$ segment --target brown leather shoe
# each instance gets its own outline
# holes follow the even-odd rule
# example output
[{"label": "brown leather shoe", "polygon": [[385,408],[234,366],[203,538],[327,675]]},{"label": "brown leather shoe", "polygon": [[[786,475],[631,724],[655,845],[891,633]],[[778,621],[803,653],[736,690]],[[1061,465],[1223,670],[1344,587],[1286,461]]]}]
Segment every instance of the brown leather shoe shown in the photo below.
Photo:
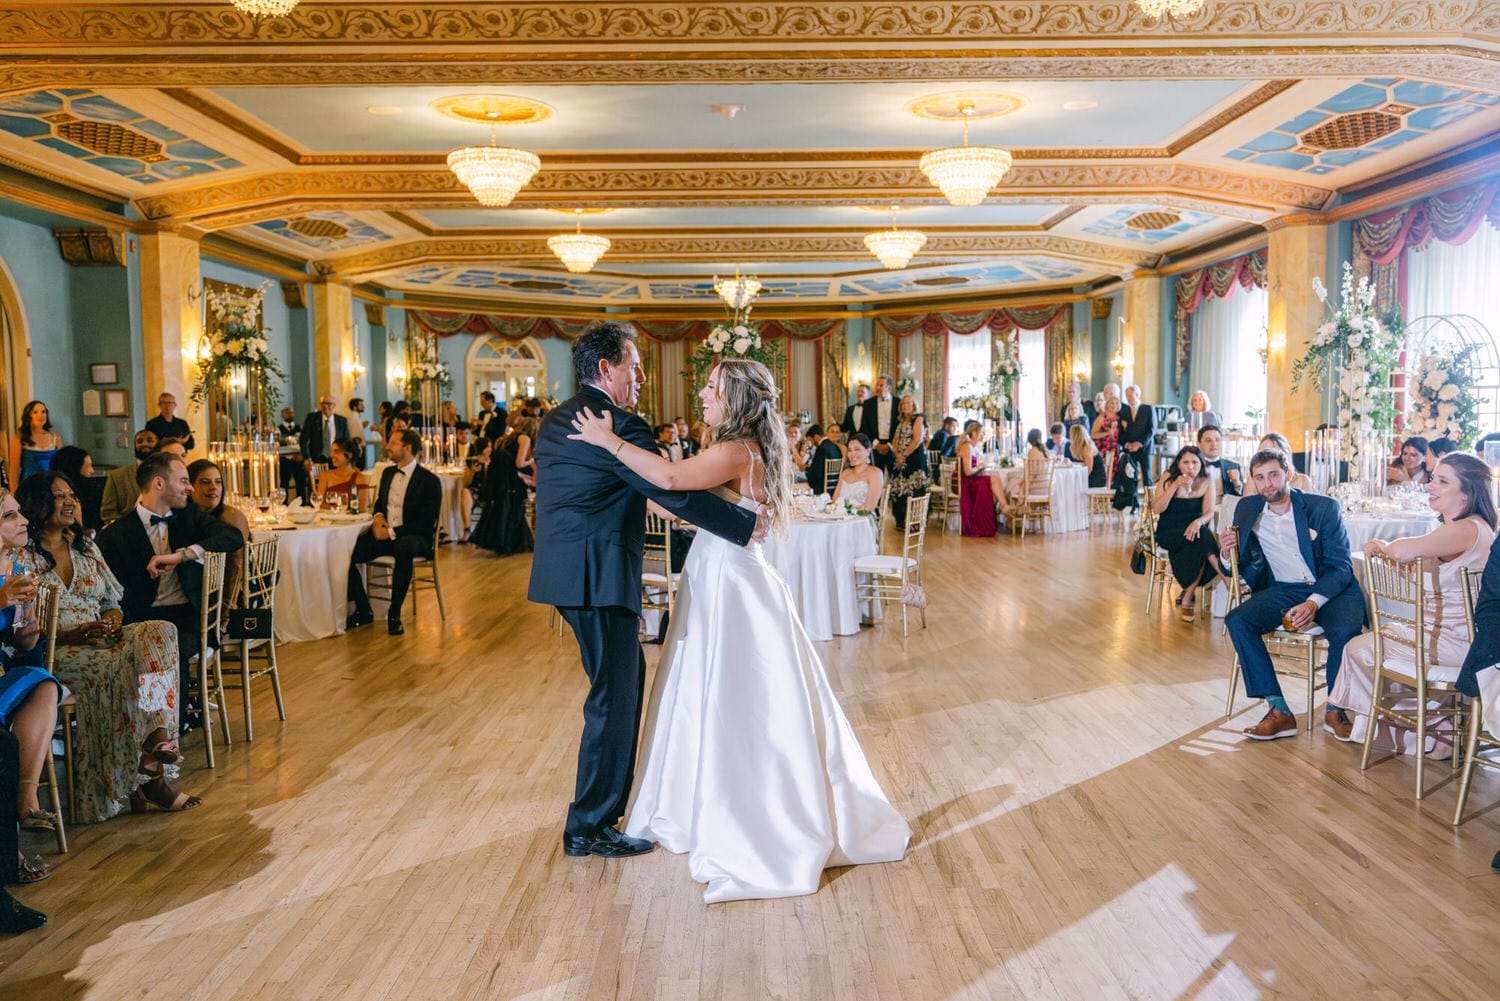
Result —
[{"label": "brown leather shoe", "polygon": [[1324,730],[1339,740],[1345,742],[1353,742],[1352,733],[1352,721],[1344,709],[1337,709],[1325,712]]},{"label": "brown leather shoe", "polygon": [[1296,735],[1297,725],[1295,715],[1272,708],[1255,727],[1246,728],[1242,731],[1249,739],[1267,741]]}]

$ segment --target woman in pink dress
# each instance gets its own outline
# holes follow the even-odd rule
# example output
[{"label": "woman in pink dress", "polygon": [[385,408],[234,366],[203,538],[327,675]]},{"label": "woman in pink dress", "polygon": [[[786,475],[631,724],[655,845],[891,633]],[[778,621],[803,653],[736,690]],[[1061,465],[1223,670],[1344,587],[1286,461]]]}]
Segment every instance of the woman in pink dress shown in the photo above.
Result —
[{"label": "woman in pink dress", "polygon": [[979,443],[982,436],[982,427],[978,421],[971,420],[966,423],[957,451],[961,487],[960,504],[962,535],[970,537],[993,537],[997,531],[995,500],[990,476],[981,469],[978,454]]}]

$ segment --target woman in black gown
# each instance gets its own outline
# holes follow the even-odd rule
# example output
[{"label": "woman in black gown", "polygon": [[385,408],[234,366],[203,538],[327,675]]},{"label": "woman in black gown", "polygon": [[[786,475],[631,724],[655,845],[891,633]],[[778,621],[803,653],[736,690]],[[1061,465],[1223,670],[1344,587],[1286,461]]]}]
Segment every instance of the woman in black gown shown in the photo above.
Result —
[{"label": "woman in black gown", "polygon": [[532,447],[538,424],[536,418],[524,418],[495,444],[483,481],[481,518],[471,537],[473,544],[503,555],[531,551],[533,547],[532,534],[525,515],[527,495],[533,469]]},{"label": "woman in black gown", "polygon": [[1168,554],[1173,574],[1183,591],[1178,603],[1181,616],[1186,621],[1193,621],[1197,614],[1193,605],[1200,585],[1213,583],[1219,573],[1217,558],[1218,544],[1210,528],[1217,503],[1215,479],[1207,475],[1201,453],[1196,446],[1186,446],[1179,451],[1156,489],[1151,507],[1157,518],[1156,541]]}]

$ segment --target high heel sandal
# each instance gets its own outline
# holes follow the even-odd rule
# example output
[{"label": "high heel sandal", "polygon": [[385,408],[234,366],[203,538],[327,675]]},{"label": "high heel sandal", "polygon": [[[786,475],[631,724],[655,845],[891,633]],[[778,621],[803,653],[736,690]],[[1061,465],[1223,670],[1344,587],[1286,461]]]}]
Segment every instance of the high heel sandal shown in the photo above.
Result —
[{"label": "high heel sandal", "polygon": [[200,806],[203,798],[184,793],[168,784],[163,776],[157,775],[133,790],[129,799],[131,812],[135,814],[150,813],[153,809],[163,812],[180,812]]},{"label": "high heel sandal", "polygon": [[17,877],[14,885],[25,885],[41,881],[49,877],[52,873],[49,865],[38,855],[34,860],[27,860],[24,855],[19,855],[17,866]]},{"label": "high heel sandal", "polygon": [[1178,609],[1181,619],[1185,622],[1191,623],[1196,621],[1198,593],[1195,593],[1191,605],[1185,601],[1179,601]]},{"label": "high heel sandal", "polygon": [[[142,745],[143,756],[164,764],[176,764],[182,760],[182,755],[179,750],[176,741],[171,738],[165,727],[158,727],[149,734]],[[142,772],[142,774],[155,774]]]},{"label": "high heel sandal", "polygon": [[[18,817],[20,829],[25,830],[48,832],[54,832],[57,819],[56,815],[37,806]],[[17,784],[39,786],[38,780],[22,780]]]}]

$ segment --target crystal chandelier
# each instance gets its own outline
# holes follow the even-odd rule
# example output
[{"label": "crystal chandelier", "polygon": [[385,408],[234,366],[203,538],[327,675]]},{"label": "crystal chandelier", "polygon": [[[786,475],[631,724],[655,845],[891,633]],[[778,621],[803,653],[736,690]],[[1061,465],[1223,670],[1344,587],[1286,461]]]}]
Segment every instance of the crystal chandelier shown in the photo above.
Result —
[{"label": "crystal chandelier", "polygon": [[737,268],[734,279],[720,279],[716,274],[713,278],[713,286],[716,292],[737,315],[747,311],[755,298],[763,287],[761,282],[753,276],[740,276]]},{"label": "crystal chandelier", "polygon": [[468,146],[453,150],[447,157],[448,166],[461,182],[466,185],[480,203],[488,207],[505,207],[540,169],[540,160],[535,154],[521,149],[496,146],[492,126],[489,146]]},{"label": "crystal chandelier", "polygon": [[568,271],[574,273],[587,273],[611,246],[611,240],[602,236],[581,234],[581,217],[584,209],[575,209],[578,219],[574,234],[559,234],[548,239],[547,245],[562,262]]},{"label": "crystal chandelier", "polygon": [[968,145],[968,120],[975,112],[974,103],[966,101],[959,105],[959,111],[964,117],[964,146],[939,149],[924,154],[919,161],[920,169],[954,206],[971,206],[980,204],[989,192],[1007,173],[1011,165],[1011,154],[997,147]]},{"label": "crystal chandelier", "polygon": [[896,227],[896,215],[898,207],[892,206],[892,229],[888,231],[883,230],[868,234],[864,239],[865,244],[887,270],[904,268],[910,260],[925,244],[927,239],[924,233],[915,230],[899,231]]},{"label": "crystal chandelier", "polygon": [[256,17],[268,17],[283,16],[291,12],[298,4],[300,0],[230,0],[238,10]]},{"label": "crystal chandelier", "polygon": [[1197,13],[1203,6],[1205,0],[1134,0],[1136,7],[1143,13],[1149,17],[1159,19],[1166,15],[1170,15],[1174,17],[1183,17]]}]

